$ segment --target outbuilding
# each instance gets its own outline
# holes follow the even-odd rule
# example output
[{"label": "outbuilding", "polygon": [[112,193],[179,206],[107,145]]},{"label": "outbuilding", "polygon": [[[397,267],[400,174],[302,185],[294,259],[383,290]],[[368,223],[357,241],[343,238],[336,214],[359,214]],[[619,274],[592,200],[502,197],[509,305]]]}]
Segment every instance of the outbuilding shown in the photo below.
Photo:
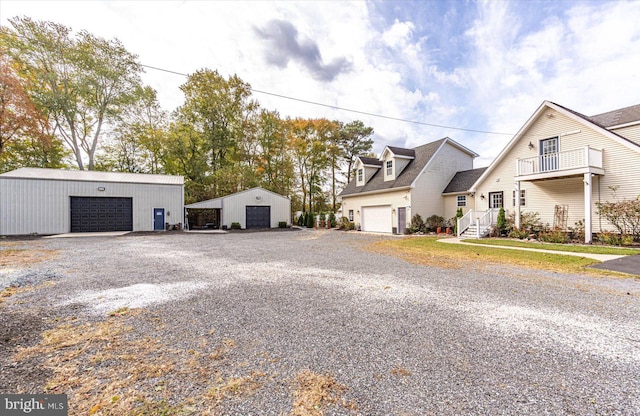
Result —
[{"label": "outbuilding", "polygon": [[21,168],[0,175],[0,235],[55,234],[74,232],[137,231],[156,231],[165,230],[167,224],[180,226],[183,222],[184,202],[184,180],[181,176],[88,171],[79,171],[33,168]]},{"label": "outbuilding", "polygon": [[259,186],[245,191],[213,199],[186,205],[190,228],[206,227],[211,228],[231,228],[233,223],[237,223],[242,229],[261,228],[277,228],[282,221],[290,226],[291,210],[291,203],[289,198],[264,189]]}]

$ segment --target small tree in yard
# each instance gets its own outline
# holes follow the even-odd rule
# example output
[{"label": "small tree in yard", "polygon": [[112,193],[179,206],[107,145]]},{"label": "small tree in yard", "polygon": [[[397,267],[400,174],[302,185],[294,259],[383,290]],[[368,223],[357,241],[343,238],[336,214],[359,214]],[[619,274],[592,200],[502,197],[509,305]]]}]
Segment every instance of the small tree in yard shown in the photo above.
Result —
[{"label": "small tree in yard", "polygon": [[500,207],[500,208],[497,219],[496,228],[498,229],[500,236],[506,234],[507,228],[507,224],[505,212],[504,207]]},{"label": "small tree in yard", "polygon": [[328,220],[331,228],[335,228],[336,226],[336,217],[334,213],[332,211],[329,215]]},{"label": "small tree in yard", "polygon": [[425,223],[419,214],[415,214],[412,218],[411,223],[411,225],[409,229],[411,233],[424,232],[426,231]]},{"label": "small tree in yard", "polygon": [[315,216],[313,213],[309,212],[308,211],[308,215],[306,224],[307,228],[313,228],[314,226],[314,220]]},{"label": "small tree in yard", "polygon": [[458,208],[456,213],[456,217],[455,217],[453,226],[454,228],[454,234],[457,234],[457,229],[458,219],[463,217],[464,216],[462,208]]}]

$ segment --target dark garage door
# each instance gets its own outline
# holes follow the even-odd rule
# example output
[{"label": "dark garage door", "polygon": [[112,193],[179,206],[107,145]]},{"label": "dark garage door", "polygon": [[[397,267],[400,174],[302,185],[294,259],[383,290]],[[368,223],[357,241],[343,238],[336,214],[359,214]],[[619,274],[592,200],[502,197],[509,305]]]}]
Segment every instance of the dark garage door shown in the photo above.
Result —
[{"label": "dark garage door", "polygon": [[270,228],[270,206],[246,206],[246,228]]},{"label": "dark garage door", "polygon": [[71,232],[94,232],[117,231],[132,231],[132,198],[110,197],[71,197]]}]

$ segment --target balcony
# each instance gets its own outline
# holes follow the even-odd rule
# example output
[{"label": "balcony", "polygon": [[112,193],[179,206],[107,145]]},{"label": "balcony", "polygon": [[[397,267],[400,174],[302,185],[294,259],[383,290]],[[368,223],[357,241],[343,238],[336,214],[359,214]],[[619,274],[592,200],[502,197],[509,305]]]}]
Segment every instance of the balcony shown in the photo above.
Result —
[{"label": "balcony", "polygon": [[516,175],[515,180],[520,181],[524,180],[528,181],[561,178],[581,175],[588,173],[604,175],[603,162],[603,151],[591,148],[588,146],[582,148],[521,159],[517,159],[516,164]]}]

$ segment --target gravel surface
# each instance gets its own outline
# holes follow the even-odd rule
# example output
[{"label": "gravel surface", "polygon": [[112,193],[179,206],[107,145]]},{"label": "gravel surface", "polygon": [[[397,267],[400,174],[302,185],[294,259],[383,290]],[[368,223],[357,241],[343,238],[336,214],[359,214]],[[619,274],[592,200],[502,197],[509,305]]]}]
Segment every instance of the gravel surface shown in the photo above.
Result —
[{"label": "gravel surface", "polygon": [[[410,264],[399,258],[367,252],[366,245],[388,237],[330,231],[293,232],[208,234],[166,233],[103,238],[78,238],[23,241],[17,248],[28,248],[36,241],[39,249],[59,250],[56,259],[0,271],[0,287],[14,282],[39,287],[10,296],[0,307],[2,326],[0,393],[14,393],[18,387],[41,391],[51,370],[27,371],[43,364],[40,358],[21,364],[10,357],[19,347],[39,342],[39,333],[68,317],[96,324],[119,308],[139,308],[144,312],[127,318],[133,329],[130,338],[155,339],[179,351],[220,352],[221,345],[227,345],[226,358],[216,363],[215,375],[240,376],[260,372],[259,388],[220,403],[216,410],[223,414],[287,414],[292,411],[294,380],[303,370],[332,375],[336,383],[345,386],[340,402],[324,407],[325,414],[403,415],[447,414],[492,415],[639,415],[640,407],[640,280],[568,275],[542,271],[480,265],[474,269],[447,269]],[[162,397],[175,404],[206,391],[215,381],[213,374],[204,382],[196,377],[189,380],[169,372],[163,381],[172,388]],[[28,336],[16,329],[17,321],[32,329]],[[192,403],[195,414],[201,408]]]}]

